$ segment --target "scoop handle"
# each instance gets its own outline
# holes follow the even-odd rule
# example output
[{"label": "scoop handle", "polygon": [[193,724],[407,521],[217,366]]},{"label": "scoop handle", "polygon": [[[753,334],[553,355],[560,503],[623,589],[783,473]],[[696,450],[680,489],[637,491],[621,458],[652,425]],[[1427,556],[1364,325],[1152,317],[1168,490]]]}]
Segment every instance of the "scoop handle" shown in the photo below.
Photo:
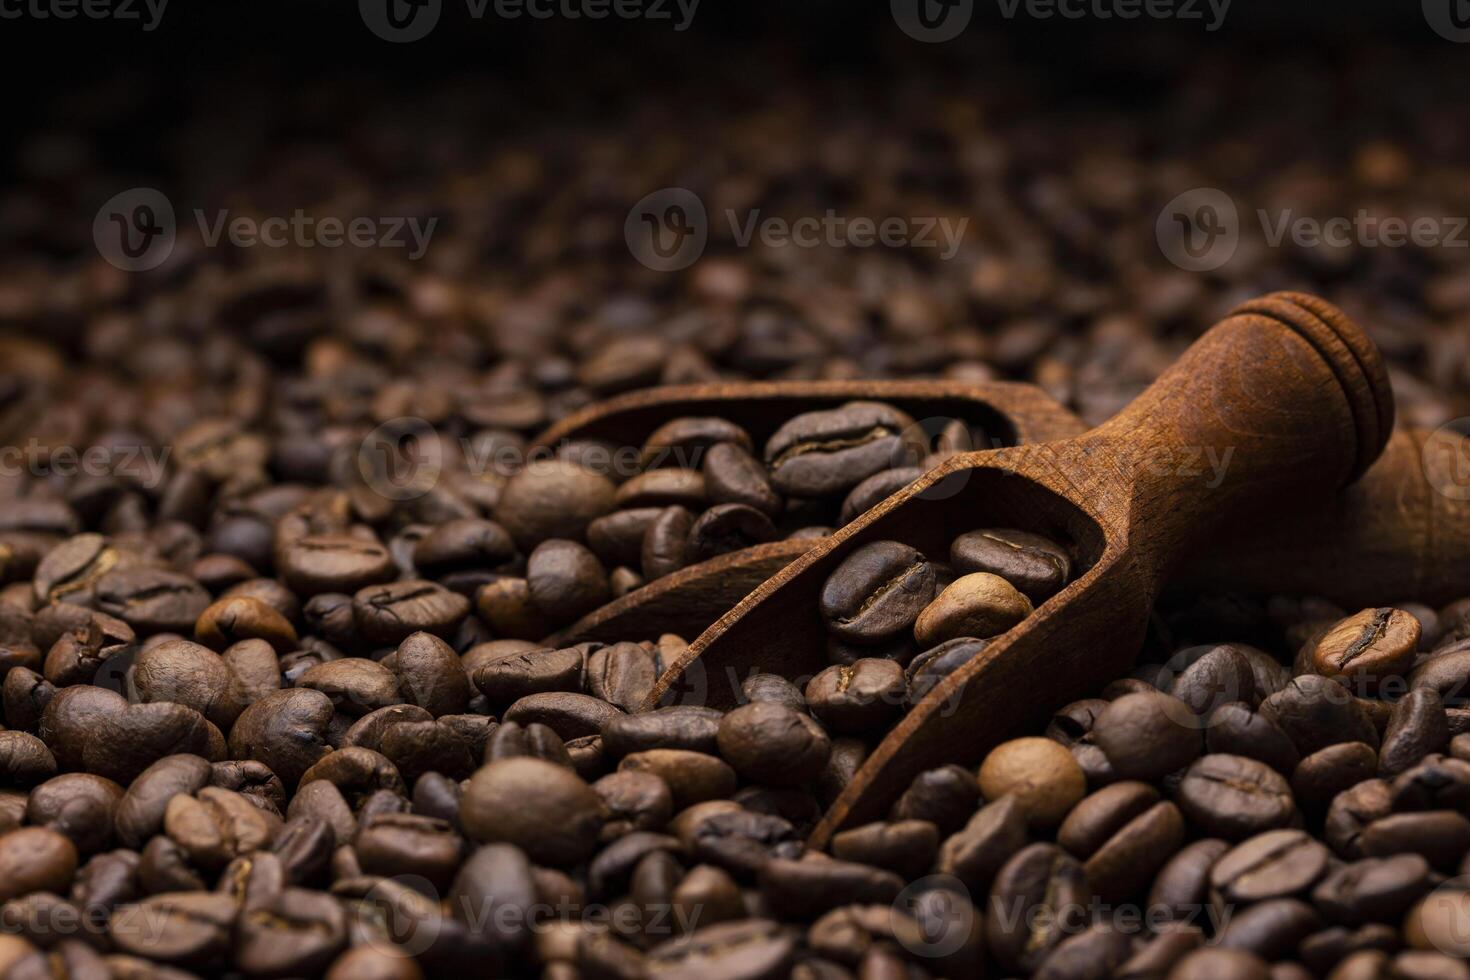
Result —
[{"label": "scoop handle", "polygon": [[1374,344],[1342,312],[1319,298],[1297,293],[1274,293],[1244,304],[1209,330],[1124,412],[1079,441],[1090,462],[1109,461],[1132,488],[1124,527],[1139,558],[1151,558],[1157,574],[1166,574],[1201,536],[1221,520],[1250,520],[1250,516],[1323,501],[1363,474],[1383,450],[1392,429],[1394,408],[1386,371]]},{"label": "scoop handle", "polygon": [[1470,437],[1448,427],[1394,431],[1382,456],[1361,479],[1328,503],[1291,507],[1266,525],[1254,520],[1229,522],[1186,562],[1169,585],[1187,593],[1223,592],[1322,596],[1347,608],[1413,600],[1439,606],[1470,595]]}]

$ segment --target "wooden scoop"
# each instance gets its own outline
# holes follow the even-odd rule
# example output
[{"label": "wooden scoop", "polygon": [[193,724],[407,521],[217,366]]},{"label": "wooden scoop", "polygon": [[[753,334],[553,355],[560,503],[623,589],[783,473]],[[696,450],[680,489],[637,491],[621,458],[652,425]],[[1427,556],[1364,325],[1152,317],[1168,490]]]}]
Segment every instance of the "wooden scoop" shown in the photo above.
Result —
[{"label": "wooden scoop", "polygon": [[[1071,437],[1086,431],[1086,424],[1035,386],[1009,382],[967,383],[944,381],[815,381],[811,382],[748,382],[668,386],[631,393],[595,405],[567,417],[536,439],[535,448],[546,450],[573,440],[603,440],[617,446],[640,446],[659,425],[680,417],[710,415],[731,419],[747,430],[759,446],[793,415],[836,407],[853,400],[873,400],[891,404],[920,421],[958,419],[983,432],[997,446],[1023,445]],[[654,630],[693,638],[746,595],[821,539],[778,540],[725,554],[660,577],[629,594],[603,606],[542,641],[559,647],[590,640],[619,641]]]},{"label": "wooden scoop", "polygon": [[[1382,362],[1366,337],[1337,310],[1313,296],[1279,293],[1248,303],[1210,330],[1124,412],[1103,426],[1076,438],[953,457],[835,533],[763,584],[694,641],[658,684],[647,703],[702,703],[726,709],[737,704],[740,682],[758,671],[804,680],[827,665],[818,596],[828,575],[857,546],[883,539],[901,540],[936,558],[945,557],[953,537],[978,527],[1005,526],[1030,529],[1070,546],[1080,573],[1076,580],[934,688],[880,743],[819,824],[812,839],[819,845],[845,825],[879,818],[919,771],[947,762],[974,764],[1000,739],[1044,718],[1055,705],[1088,694],[1125,670],[1140,647],[1151,607],[1161,583],[1182,552],[1226,521],[1294,501],[1322,501],[1364,472],[1382,449],[1392,427],[1392,399]],[[1202,477],[1195,465],[1203,452],[1225,459],[1230,462],[1219,482]]]}]

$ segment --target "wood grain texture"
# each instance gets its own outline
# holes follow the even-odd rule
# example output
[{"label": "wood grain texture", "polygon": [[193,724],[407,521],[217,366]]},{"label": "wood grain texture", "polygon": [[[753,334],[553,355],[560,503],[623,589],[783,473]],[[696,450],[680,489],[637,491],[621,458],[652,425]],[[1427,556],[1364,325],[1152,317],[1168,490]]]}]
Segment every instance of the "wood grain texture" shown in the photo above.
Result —
[{"label": "wood grain texture", "polygon": [[[826,539],[745,598],[696,640],[660,682],[649,702],[735,705],[741,680],[758,669],[800,680],[825,666],[825,631],[815,600],[827,576],[855,546],[887,538],[906,541],[928,554],[943,555],[954,535],[981,526],[1021,526],[1066,542],[1084,571],[1077,580],[938,686],[881,742],[813,834],[818,845],[844,825],[881,816],[917,772],[944,762],[974,764],[994,742],[1042,717],[1055,705],[1086,694],[1124,670],[1135,656],[1159,585],[1183,553],[1223,521],[1269,508],[1284,499],[1324,500],[1376,457],[1389,433],[1378,425],[1391,401],[1373,350],[1344,316],[1288,294],[1274,294],[1217,324],[1121,415],[1082,437],[954,457]],[[1193,464],[1206,451],[1229,461],[1220,479],[1206,479]]]}]

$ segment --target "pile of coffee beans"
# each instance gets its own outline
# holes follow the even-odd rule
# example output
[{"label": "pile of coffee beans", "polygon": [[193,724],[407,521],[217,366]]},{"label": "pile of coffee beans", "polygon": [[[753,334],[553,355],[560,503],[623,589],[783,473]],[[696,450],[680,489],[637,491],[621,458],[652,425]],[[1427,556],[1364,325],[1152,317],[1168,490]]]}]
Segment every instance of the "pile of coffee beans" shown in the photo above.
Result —
[{"label": "pile of coffee beans", "polygon": [[949,562],[931,561],[911,546],[890,539],[871,542],[852,551],[825,581],[820,597],[820,612],[828,633],[828,657],[838,666],[871,675],[905,667],[901,685],[906,703],[915,703],[950,673],[985,649],[989,642],[1025,619],[1038,605],[1061,589],[1073,575],[1073,559],[1064,547],[1042,535],[1011,528],[983,528],[960,535],[951,543]]},{"label": "pile of coffee beans", "polygon": [[415,564],[432,572],[471,571],[464,567],[477,560],[489,581],[477,597],[479,612],[497,635],[528,640],[549,634],[613,599],[666,574],[737,550],[782,538],[824,536],[907,484],[950,454],[990,445],[961,420],[925,420],[937,430],[931,440],[919,423],[893,405],[855,401],[832,408],[798,414],[775,429],[758,452],[747,428],[722,417],[679,417],[652,430],[632,460],[619,447],[595,440],[571,440],[556,449],[559,460],[532,462],[509,477],[494,508],[495,524],[476,524],[477,552],[456,551],[444,525],[414,549]]}]

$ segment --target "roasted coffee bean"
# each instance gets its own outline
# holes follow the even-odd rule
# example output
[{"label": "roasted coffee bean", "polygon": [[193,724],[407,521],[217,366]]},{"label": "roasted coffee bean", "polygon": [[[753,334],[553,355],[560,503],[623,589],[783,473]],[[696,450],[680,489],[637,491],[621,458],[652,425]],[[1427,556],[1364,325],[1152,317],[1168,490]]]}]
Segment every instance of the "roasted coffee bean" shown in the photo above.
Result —
[{"label": "roasted coffee bean", "polygon": [[353,606],[358,635],[368,644],[395,645],[417,632],[427,632],[445,639],[452,638],[454,631],[469,610],[469,602],[464,597],[435,584],[420,580],[407,580],[384,585],[369,586],[354,593]]},{"label": "roasted coffee bean", "polygon": [[992,638],[1006,631],[1030,615],[1032,608],[1030,601],[1002,577],[989,573],[979,572],[963,576],[944,588],[937,598],[922,610],[914,626],[915,637],[921,646],[930,646],[958,637]]},{"label": "roasted coffee bean", "polygon": [[[975,812],[962,829],[945,839],[939,852],[937,868],[940,873],[954,875],[974,893],[982,893],[986,891],[1002,865],[1028,843],[1026,814],[1018,798],[1010,794],[987,804]],[[902,821],[920,823],[929,821]]]},{"label": "roasted coffee bean", "polygon": [[603,819],[600,798],[583,780],[567,769],[537,759],[515,758],[490,762],[473,774],[463,797],[460,818],[466,833],[477,843],[505,842],[519,847],[534,861],[555,865],[571,865],[586,858],[594,849]]},{"label": "roasted coffee bean", "polygon": [[1328,849],[1303,831],[1286,829],[1266,832],[1244,841],[1219,858],[1211,870],[1210,881],[1212,887],[1227,904],[1244,904],[1302,894],[1326,872],[1330,857]]},{"label": "roasted coffee bean", "polygon": [[743,777],[755,782],[776,786],[801,785],[816,777],[825,765],[831,749],[830,739],[820,726],[808,716],[774,702],[753,702],[734,709],[723,717],[717,732],[717,742],[721,755]]},{"label": "roasted coffee bean", "polygon": [[804,695],[801,689],[783,677],[773,674],[758,673],[750,676],[741,685],[741,702],[752,702],[765,701],[781,704],[798,712],[805,712],[807,707]]},{"label": "roasted coffee bean", "polygon": [[1000,870],[991,889],[986,925],[987,946],[1006,970],[1031,972],[1069,935],[1079,932],[1089,894],[1081,864],[1054,845],[1036,842],[1013,855]]},{"label": "roasted coffee bean", "polygon": [[973,772],[956,765],[945,765],[919,774],[895,804],[889,818],[896,820],[912,819],[925,820],[934,823],[943,834],[951,834],[959,830],[975,812],[980,800],[980,788]]},{"label": "roasted coffee bean", "polygon": [[614,485],[604,476],[571,462],[554,460],[536,462],[513,474],[503,489],[493,517],[508,533],[522,551],[527,553],[542,541],[555,538],[581,539],[589,523],[614,509]]},{"label": "roasted coffee bean", "polygon": [[564,740],[599,734],[616,717],[623,713],[617,707],[590,695],[557,692],[528,695],[519,699],[504,712],[503,720],[524,725],[535,723],[546,725]]},{"label": "roasted coffee bean", "polygon": [[635,712],[652,690],[658,676],[658,665],[653,654],[636,643],[622,642],[594,650],[588,655],[585,682],[588,690],[592,695],[629,712]]},{"label": "roasted coffee bean", "polygon": [[689,529],[685,552],[685,561],[691,564],[705,561],[724,554],[775,540],[778,534],[769,517],[760,510],[743,503],[723,503],[710,507],[696,519]]},{"label": "roasted coffee bean", "polygon": [[14,731],[0,731],[0,784],[9,787],[30,788],[51,778],[57,772],[57,762],[51,751],[41,739],[27,733]]},{"label": "roasted coffee bean", "polygon": [[58,686],[97,682],[116,687],[115,679],[125,673],[128,663],[136,653],[135,635],[131,627],[120,620],[102,613],[92,613],[85,622],[62,634],[46,653],[43,670],[47,680]]},{"label": "roasted coffee bean", "polygon": [[[196,891],[182,891],[151,896],[135,906],[123,906],[113,913],[108,932],[114,944],[123,952],[136,956],[189,968],[204,969],[219,965],[231,948],[236,914],[235,900],[227,895]],[[132,923],[146,920],[154,925],[148,929],[141,929]]]},{"label": "roasted coffee bean", "polygon": [[920,877],[933,866],[939,843],[937,828],[927,821],[900,821],[892,823],[877,822],[840,833],[832,838],[831,853],[839,859],[877,867],[895,872],[906,881]]},{"label": "roasted coffee bean", "polygon": [[1379,775],[1388,779],[1411,767],[1425,756],[1443,751],[1449,740],[1449,732],[1443,704],[1438,694],[1431,689],[1421,688],[1407,692],[1394,706],[1378,755]]},{"label": "roasted coffee bean", "polygon": [[904,670],[907,704],[915,705],[947,676],[975,658],[987,648],[989,641],[972,637],[959,637],[942,643],[916,656]]},{"label": "roasted coffee bean", "polygon": [[1205,838],[1186,845],[1164,863],[1151,884],[1146,906],[1175,923],[1190,923],[1197,918],[1202,926],[1209,895],[1211,873],[1215,862],[1231,848],[1228,842],[1214,838]]},{"label": "roasted coffee bean", "polygon": [[1189,765],[1204,750],[1202,734],[1192,711],[1182,701],[1167,695],[1153,692],[1128,694],[1110,702],[1098,715],[1091,730],[1092,738],[1105,754],[1113,770],[1122,778],[1157,779]]},{"label": "roasted coffee bean", "polygon": [[392,581],[399,572],[388,549],[374,539],[348,534],[306,535],[293,541],[283,549],[277,564],[279,573],[285,584],[299,596],[310,597],[325,593],[352,593],[369,586]]},{"label": "roasted coffee bean", "polygon": [[33,585],[38,603],[55,602],[79,603],[84,606],[92,606],[95,600],[94,591],[97,580],[115,568],[124,567],[134,560],[113,545],[105,536],[93,533],[77,534],[49,551],[41,559],[35,571]]},{"label": "roasted coffee bean", "polygon": [[1323,749],[1308,756],[1300,762],[1291,776],[1292,789],[1300,805],[1315,808],[1327,806],[1337,794],[1372,777],[1379,765],[1378,757],[1371,747],[1361,742],[1342,742]]},{"label": "roasted coffee bean", "polygon": [[402,722],[389,726],[383,733],[378,750],[391,761],[407,783],[411,785],[421,776],[429,772],[438,772],[456,779],[467,778],[475,768],[479,758],[473,751],[471,745],[448,726],[434,721]]},{"label": "roasted coffee bean", "polygon": [[123,788],[111,780],[83,773],[70,773],[54,777],[38,785],[30,792],[26,812],[27,822],[32,825],[48,827],[68,836],[81,854],[90,855],[110,846],[113,838],[116,813],[124,794]]},{"label": "roasted coffee bean", "polygon": [[531,600],[546,616],[557,622],[570,622],[608,601],[610,594],[605,570],[594,554],[586,546],[574,541],[554,539],[540,543],[531,553],[528,561],[526,578]]},{"label": "roasted coffee bean", "polygon": [[601,799],[608,815],[601,832],[603,840],[613,839],[631,831],[658,831],[666,826],[673,814],[673,797],[668,784],[653,771],[632,769],[620,771],[604,776],[590,786]]},{"label": "roasted coffee bean", "polygon": [[1027,816],[1028,823],[1033,829],[1055,827],[1086,792],[1085,776],[1069,751],[1049,739],[1032,737],[1017,739],[1003,743],[988,754],[980,767],[978,781],[981,792],[988,799],[995,800],[1009,794],[1016,796]]},{"label": "roasted coffee bean", "polygon": [[715,709],[693,706],[671,706],[640,714],[617,715],[611,718],[601,732],[606,746],[611,755],[620,756],[652,749],[682,749],[712,754],[717,752],[717,734],[723,715]]},{"label": "roasted coffee bean", "polygon": [[1255,955],[1268,962],[1279,960],[1295,951],[1302,940],[1322,925],[1321,919],[1309,904],[1295,899],[1279,898],[1254,904],[1235,915],[1220,932],[1217,943],[1220,948],[1241,950]]},{"label": "roasted coffee bean", "polygon": [[674,809],[678,811],[699,802],[727,797],[733,794],[737,785],[736,770],[727,762],[715,756],[689,750],[660,748],[631,753],[623,758],[619,765],[619,772],[638,772],[649,773],[662,779],[672,793]]},{"label": "roasted coffee bean", "polygon": [[23,827],[0,835],[0,903],[37,891],[66,892],[78,865],[77,849],[70,839],[55,830],[44,827]]},{"label": "roasted coffee bean", "polygon": [[1204,649],[1200,655],[1190,657],[1190,661],[1170,679],[1167,692],[1184,703],[1197,717],[1208,718],[1214,710],[1224,704],[1239,701],[1255,704],[1254,676],[1247,660],[1230,645],[1222,645]]},{"label": "roasted coffee bean", "polygon": [[1361,782],[1333,798],[1324,821],[1324,837],[1337,853],[1344,858],[1355,859],[1366,856],[1361,835],[1368,825],[1392,812],[1393,804],[1389,784],[1379,778]]},{"label": "roasted coffee bean", "polygon": [[615,495],[615,505],[628,508],[681,506],[696,512],[701,511],[707,502],[704,476],[696,470],[684,469],[659,469],[640,474],[628,480],[619,487]]},{"label": "roasted coffee bean", "polygon": [[1470,808],[1470,763],[1450,757],[1431,755],[1419,761],[1415,766],[1394,778],[1390,785],[1389,797],[1395,811],[1441,809],[1453,809],[1465,812]]},{"label": "roasted coffee bean", "polygon": [[1364,610],[1337,623],[1314,643],[1309,654],[1313,670],[1326,676],[1347,678],[1357,693],[1372,692],[1385,677],[1406,673],[1414,662],[1421,634],[1421,625],[1413,615],[1400,609],[1382,607]]},{"label": "roasted coffee bean", "polygon": [[531,602],[528,584],[524,578],[512,576],[503,576],[482,586],[476,594],[475,609],[497,635],[519,639],[527,639],[545,635],[554,628],[547,617]]},{"label": "roasted coffee bean", "polygon": [[1397,854],[1418,853],[1437,869],[1448,870],[1454,868],[1470,846],[1470,819],[1455,811],[1435,810],[1419,812],[1391,814],[1375,820],[1363,829],[1360,840],[1363,853],[1371,857],[1383,857]]},{"label": "roasted coffee bean", "polygon": [[840,523],[845,525],[878,503],[912,483],[923,475],[924,469],[917,466],[903,466],[883,470],[865,479],[852,489],[843,500],[838,519]]},{"label": "roasted coffee bean", "polygon": [[1447,708],[1461,708],[1470,704],[1470,645],[1456,644],[1454,648],[1434,652],[1410,672],[1409,683],[1411,689],[1430,688],[1437,692]]},{"label": "roasted coffee bean", "polygon": [[709,446],[704,455],[702,465],[707,497],[712,504],[744,504],[772,518],[779,516],[785,503],[773,488],[764,466],[750,454],[748,444],[744,445],[733,441],[722,441]]},{"label": "roasted coffee bean", "polygon": [[1071,575],[1071,561],[1065,550],[1049,539],[1029,532],[1005,528],[994,528],[971,531],[956,538],[951,545],[951,560],[956,569],[964,573],[987,572],[1004,578],[1035,603],[1043,602],[1066,584]]},{"label": "roasted coffee bean", "polygon": [[646,960],[650,974],[670,977],[695,976],[718,978],[786,976],[795,956],[795,936],[776,922],[758,917],[741,921],[714,924],[697,929],[688,935],[668,940],[651,949]]},{"label": "roasted coffee bean", "polygon": [[1206,748],[1209,753],[1225,753],[1253,758],[1265,763],[1282,774],[1291,774],[1297,767],[1300,757],[1293,743],[1281,728],[1243,702],[1231,702],[1220,706],[1209,715],[1205,733]]},{"label": "roasted coffee bean", "polygon": [[860,864],[831,859],[804,859],[772,858],[761,867],[759,874],[761,894],[774,912],[784,917],[809,918],[844,904],[891,904],[903,888],[904,882],[898,875]]},{"label": "roasted coffee bean", "polygon": [[1470,913],[1470,892],[1456,888],[1438,888],[1426,896],[1411,909],[1403,921],[1404,936],[1410,946],[1419,949],[1442,951],[1463,958],[1470,952],[1470,940],[1463,932],[1464,917]]},{"label": "roasted coffee bean", "polygon": [[400,775],[390,761],[380,753],[358,747],[349,747],[330,752],[315,763],[301,776],[300,783],[302,787],[319,780],[325,780],[335,785],[355,811],[373,794],[381,789],[402,796],[405,788]]},{"label": "roasted coffee bean", "polygon": [[255,806],[240,794],[214,787],[204,787],[191,796],[179,795],[170,800],[165,810],[163,827],[169,838],[183,850],[192,864],[202,869],[217,871],[233,859],[255,850],[268,848],[280,828],[281,820]]},{"label": "roasted coffee bean", "polygon": [[515,559],[516,547],[506,530],[495,522],[478,518],[456,518],[438,524],[416,543],[413,550],[413,567],[420,574],[434,578],[460,571],[496,568]]},{"label": "roasted coffee bean", "polygon": [[789,420],[765,443],[764,458],[771,471],[772,483],[779,492],[799,497],[815,497],[845,491],[880,470],[910,464],[919,452],[916,444],[911,442],[914,425],[912,418],[889,406],[873,402],[850,402],[840,408],[806,413]]},{"label": "roasted coffee bean", "polygon": [[249,639],[261,639],[267,641],[280,653],[288,652],[296,647],[298,637],[294,628],[286,617],[260,600],[243,596],[222,598],[205,609],[196,622],[194,632],[199,641],[216,650],[222,650],[235,643]]},{"label": "roasted coffee bean", "polygon": [[1372,721],[1357,701],[1339,685],[1325,678],[1314,675],[1302,675],[1294,678],[1287,687],[1265,699],[1261,706],[1261,713],[1282,728],[1304,756],[1339,742],[1364,742],[1376,750],[1379,743],[1378,733]]},{"label": "roasted coffee bean", "polygon": [[653,580],[676,571],[685,566],[689,535],[695,520],[694,514],[687,508],[675,505],[665,507],[649,526],[641,546],[640,565],[644,578]]},{"label": "roasted coffee bean", "polygon": [[130,686],[137,699],[144,702],[172,702],[193,708],[223,730],[230,728],[244,707],[239,700],[235,676],[220,655],[203,646],[184,640],[172,640],[143,649],[137,656],[130,677]]},{"label": "roasted coffee bean", "polygon": [[806,686],[805,698],[812,712],[829,731],[841,734],[859,734],[879,730],[896,716],[905,698],[904,670],[897,662],[867,657],[847,666],[834,665],[817,674]]},{"label": "roasted coffee bean", "polygon": [[1384,858],[1367,858],[1333,869],[1312,891],[1312,903],[1332,920],[1350,925],[1373,922],[1396,923],[1413,903],[1434,886],[1428,862],[1418,854],[1402,854]]},{"label": "roasted coffee bean", "polygon": [[319,691],[292,689],[272,693],[246,708],[237,720],[230,733],[230,754],[236,758],[253,759],[266,765],[289,787],[294,786],[311,766],[332,750],[325,738],[334,713],[332,699]]},{"label": "roasted coffee bean", "polygon": [[1201,757],[1189,766],[1178,786],[1177,801],[1185,816],[1206,833],[1232,840],[1242,840],[1257,833],[1284,827],[1292,821],[1296,812],[1292,794],[1285,778],[1258,760],[1226,754],[1212,754]]},{"label": "roasted coffee bean", "polygon": [[99,577],[94,586],[97,609],[126,622],[136,630],[144,633],[189,631],[210,603],[209,595],[198,581],[186,575],[164,569],[136,567],[115,569]]},{"label": "roasted coffee bean", "polygon": [[919,615],[934,597],[936,578],[935,568],[914,549],[895,541],[877,541],[864,546],[851,553],[827,579],[820,596],[820,608],[829,631],[839,638],[867,645],[877,644],[910,630]]}]

